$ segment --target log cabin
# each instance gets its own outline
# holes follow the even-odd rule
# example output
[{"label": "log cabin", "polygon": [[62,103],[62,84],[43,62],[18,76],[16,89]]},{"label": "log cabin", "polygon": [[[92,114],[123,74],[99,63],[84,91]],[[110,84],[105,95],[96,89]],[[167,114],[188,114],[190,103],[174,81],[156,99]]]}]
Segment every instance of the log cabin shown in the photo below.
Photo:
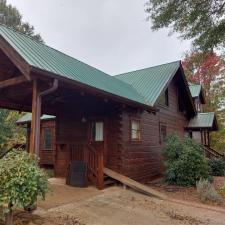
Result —
[{"label": "log cabin", "polygon": [[[0,24],[0,107],[20,111],[31,112],[29,122],[23,118],[17,123],[28,124],[29,135],[27,149],[31,153],[40,156],[42,164],[53,165],[56,177],[67,177],[67,169],[70,162],[75,161],[87,162],[88,168],[88,177],[90,182],[100,189],[104,189],[104,168],[108,168],[133,179],[143,183],[162,173],[164,169],[161,153],[166,138],[169,134],[176,133],[180,136],[191,135],[191,131],[199,131],[206,130],[210,132],[218,129],[215,115],[206,113],[210,118],[205,119],[199,113],[183,70],[181,61],[177,61],[144,69],[113,76],[107,74],[97,69],[52,48],[4,26]],[[205,135],[205,138],[209,139],[209,135]],[[52,115],[50,118],[44,114]]]}]

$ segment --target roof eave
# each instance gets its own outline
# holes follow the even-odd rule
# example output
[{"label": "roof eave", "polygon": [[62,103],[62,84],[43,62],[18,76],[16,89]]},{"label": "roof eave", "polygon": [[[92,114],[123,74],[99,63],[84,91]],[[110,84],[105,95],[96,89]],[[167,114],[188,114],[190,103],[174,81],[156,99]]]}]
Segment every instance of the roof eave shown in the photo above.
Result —
[{"label": "roof eave", "polygon": [[37,73],[49,78],[55,78],[69,84],[78,86],[90,92],[95,92],[95,94],[102,96],[102,94],[106,95],[108,97],[113,99],[113,100],[121,102],[132,106],[145,109],[154,113],[156,112],[156,108],[155,107],[148,104],[144,104],[124,97],[113,94],[97,88],[82,83],[71,79],[66,77],[61,76],[52,72],[47,71],[33,66],[31,66],[31,74],[33,74]]}]

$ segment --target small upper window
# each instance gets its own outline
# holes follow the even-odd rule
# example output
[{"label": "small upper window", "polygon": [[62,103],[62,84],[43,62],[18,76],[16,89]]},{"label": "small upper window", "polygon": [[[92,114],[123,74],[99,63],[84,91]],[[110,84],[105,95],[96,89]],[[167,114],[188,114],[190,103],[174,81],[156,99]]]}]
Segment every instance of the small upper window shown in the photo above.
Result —
[{"label": "small upper window", "polygon": [[53,131],[52,133],[53,129],[49,127],[48,128],[44,128],[44,150],[52,150],[53,148]]},{"label": "small upper window", "polygon": [[160,124],[160,143],[164,143],[166,141],[167,133],[167,129],[166,125],[162,124]]},{"label": "small upper window", "polygon": [[104,137],[104,127],[103,122],[93,122],[92,125],[92,140],[98,142],[103,141]]},{"label": "small upper window", "polygon": [[137,141],[141,139],[141,135],[140,122],[139,120],[131,120],[131,140]]},{"label": "small upper window", "polygon": [[160,96],[159,100],[159,104],[165,106],[169,106],[169,100],[168,91],[168,87],[165,92]]}]

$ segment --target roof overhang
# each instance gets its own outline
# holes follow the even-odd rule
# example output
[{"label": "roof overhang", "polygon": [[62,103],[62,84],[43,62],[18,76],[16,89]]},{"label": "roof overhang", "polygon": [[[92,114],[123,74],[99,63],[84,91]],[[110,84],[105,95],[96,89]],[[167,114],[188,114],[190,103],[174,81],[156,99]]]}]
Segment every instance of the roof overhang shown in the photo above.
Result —
[{"label": "roof overhang", "polygon": [[60,76],[60,75],[31,66],[31,77],[34,76],[38,76],[40,79],[40,75],[44,78],[48,77],[49,78],[55,78],[64,83],[68,84],[70,87],[79,88],[89,93],[97,96],[111,99],[115,101],[135,107],[143,109],[148,111],[154,113],[156,112],[156,108],[147,104],[142,104],[138,102],[131,100],[127,98],[121,97],[113,94],[96,88],[68,78]]},{"label": "roof overhang", "polygon": [[218,131],[218,124],[216,116],[214,113],[198,113],[195,117],[190,120],[188,126],[185,128],[188,130],[198,131],[202,130],[217,131]]}]

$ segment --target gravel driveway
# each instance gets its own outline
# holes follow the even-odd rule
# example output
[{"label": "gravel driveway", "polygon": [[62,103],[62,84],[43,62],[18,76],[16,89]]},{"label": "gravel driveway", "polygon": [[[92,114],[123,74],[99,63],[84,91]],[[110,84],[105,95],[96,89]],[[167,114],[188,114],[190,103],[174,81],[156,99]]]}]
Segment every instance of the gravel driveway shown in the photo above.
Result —
[{"label": "gravel driveway", "polygon": [[[184,205],[173,202],[161,200],[154,198],[148,197],[130,190],[125,190],[119,187],[112,187],[102,191],[98,191],[94,188],[82,189],[76,189],[66,186],[61,186],[53,185],[53,195],[48,197],[46,202],[39,204],[39,207],[35,214],[42,217],[49,218],[57,220],[57,218],[66,218],[67,220],[66,224],[104,225],[161,225],[202,224],[225,225],[225,213],[210,210],[197,207]],[[69,223],[68,220],[76,221]],[[59,223],[55,222],[55,224],[62,224],[64,223]],[[59,193],[61,197],[57,198]]]}]

